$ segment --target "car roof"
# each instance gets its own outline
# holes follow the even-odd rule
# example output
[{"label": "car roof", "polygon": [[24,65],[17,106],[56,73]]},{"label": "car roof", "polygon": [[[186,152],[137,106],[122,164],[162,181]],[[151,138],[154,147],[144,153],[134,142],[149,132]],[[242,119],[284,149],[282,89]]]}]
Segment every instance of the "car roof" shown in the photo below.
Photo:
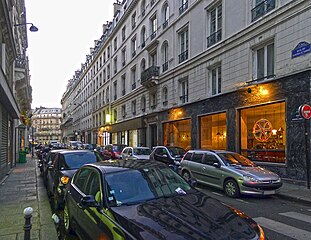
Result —
[{"label": "car roof", "polygon": [[188,152],[206,152],[221,153],[235,153],[235,152],[224,150],[220,150],[204,149],[190,149],[192,150],[188,150]]},{"label": "car roof", "polygon": [[131,169],[135,169],[140,170],[140,169],[156,167],[163,166],[167,166],[163,163],[162,163],[152,160],[138,160],[140,161],[134,160],[125,160],[119,159],[121,160],[110,160],[87,164],[84,166],[92,166],[98,169],[102,172],[105,173],[109,173],[122,171]]},{"label": "car roof", "polygon": [[93,150],[89,150],[85,149],[86,150],[82,149],[84,150],[74,150],[66,149],[62,151],[59,151],[63,154],[77,153],[81,153],[94,152]]}]

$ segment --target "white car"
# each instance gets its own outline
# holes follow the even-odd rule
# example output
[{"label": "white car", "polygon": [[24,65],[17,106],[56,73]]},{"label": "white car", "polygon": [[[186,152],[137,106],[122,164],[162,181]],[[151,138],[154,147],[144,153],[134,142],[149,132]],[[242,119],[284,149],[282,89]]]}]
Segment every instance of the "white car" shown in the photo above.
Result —
[{"label": "white car", "polygon": [[134,159],[149,159],[149,156],[151,152],[150,148],[146,147],[125,147],[122,152],[121,154],[121,158],[125,160]]}]

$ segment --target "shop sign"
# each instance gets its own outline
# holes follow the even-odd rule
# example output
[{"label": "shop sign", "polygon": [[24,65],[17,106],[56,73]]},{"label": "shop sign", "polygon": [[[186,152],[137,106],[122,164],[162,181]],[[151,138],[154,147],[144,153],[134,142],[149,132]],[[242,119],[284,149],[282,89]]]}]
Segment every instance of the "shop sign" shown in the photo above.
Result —
[{"label": "shop sign", "polygon": [[311,52],[311,47],[310,43],[305,42],[301,42],[294,48],[296,49],[292,50],[292,59],[303,55]]},{"label": "shop sign", "polygon": [[310,119],[311,117],[311,106],[307,104],[303,104],[305,105],[301,105],[299,108],[299,110],[300,116],[304,118],[305,119]]}]

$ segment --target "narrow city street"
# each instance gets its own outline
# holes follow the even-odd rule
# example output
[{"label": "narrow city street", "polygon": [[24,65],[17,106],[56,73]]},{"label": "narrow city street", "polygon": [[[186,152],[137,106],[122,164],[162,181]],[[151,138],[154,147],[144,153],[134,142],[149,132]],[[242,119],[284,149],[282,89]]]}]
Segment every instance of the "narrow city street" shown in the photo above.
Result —
[{"label": "narrow city street", "polygon": [[281,199],[277,195],[264,197],[244,196],[235,199],[227,197],[223,192],[216,189],[207,187],[202,185],[198,185],[198,189],[208,195],[230,206],[235,207],[254,219],[258,223],[262,226],[268,239],[275,240],[306,240],[305,235],[310,236],[311,210],[311,206],[297,202]]}]

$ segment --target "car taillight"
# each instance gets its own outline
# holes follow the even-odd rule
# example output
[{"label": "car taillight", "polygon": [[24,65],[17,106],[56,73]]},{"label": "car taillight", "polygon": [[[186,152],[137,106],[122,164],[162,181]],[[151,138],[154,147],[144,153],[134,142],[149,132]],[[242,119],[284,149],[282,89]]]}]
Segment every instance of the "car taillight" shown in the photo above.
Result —
[{"label": "car taillight", "polygon": [[62,176],[61,179],[61,183],[65,185],[69,182],[69,177],[67,176]]}]

